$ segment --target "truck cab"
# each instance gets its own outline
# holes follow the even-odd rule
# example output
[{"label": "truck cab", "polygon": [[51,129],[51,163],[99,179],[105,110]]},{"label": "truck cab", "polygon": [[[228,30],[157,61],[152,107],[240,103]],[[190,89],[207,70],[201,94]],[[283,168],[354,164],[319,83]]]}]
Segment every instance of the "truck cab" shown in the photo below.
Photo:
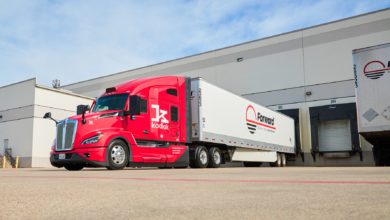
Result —
[{"label": "truck cab", "polygon": [[51,164],[56,167],[64,167],[69,170],[79,170],[85,167],[105,167],[112,170],[117,169],[122,169],[127,166],[140,166],[145,167],[150,166],[163,168],[168,167],[187,167],[189,163],[189,147],[185,145],[191,143],[191,79],[187,77],[165,76],[167,77],[150,77],[133,80],[121,83],[109,88],[94,102],[90,108],[86,106],[78,106],[78,115],[68,118],[57,123],[57,133],[50,156]]}]

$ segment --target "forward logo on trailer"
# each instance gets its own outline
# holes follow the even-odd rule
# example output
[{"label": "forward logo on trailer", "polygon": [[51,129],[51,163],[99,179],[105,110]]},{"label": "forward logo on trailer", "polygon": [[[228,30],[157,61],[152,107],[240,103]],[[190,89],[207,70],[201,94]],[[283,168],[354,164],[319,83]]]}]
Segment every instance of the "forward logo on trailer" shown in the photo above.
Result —
[{"label": "forward logo on trailer", "polygon": [[[385,64],[379,61],[372,61],[368,63],[367,63],[364,68],[364,73],[367,78],[372,79],[377,79],[381,77],[385,72],[387,70],[390,70],[390,60],[388,63],[387,69],[386,69]],[[367,68],[368,67],[372,70],[367,70]]]},{"label": "forward logo on trailer", "polygon": [[249,105],[246,110],[246,122],[248,129],[251,134],[254,134],[256,130],[257,126],[257,125],[273,129],[277,129],[274,126],[275,119],[274,118],[270,118],[261,114],[260,112],[257,112],[257,115],[253,106]]}]

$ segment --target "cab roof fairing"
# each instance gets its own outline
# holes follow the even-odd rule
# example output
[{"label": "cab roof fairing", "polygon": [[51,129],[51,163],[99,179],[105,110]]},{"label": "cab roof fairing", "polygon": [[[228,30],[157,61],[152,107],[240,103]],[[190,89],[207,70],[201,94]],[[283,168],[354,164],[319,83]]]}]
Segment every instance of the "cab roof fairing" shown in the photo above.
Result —
[{"label": "cab roof fairing", "polygon": [[113,94],[121,94],[126,93],[132,95],[139,95],[145,97],[149,97],[149,91],[151,87],[166,86],[177,86],[178,80],[176,76],[165,76],[161,77],[148,77],[136,79],[120,83],[115,85],[116,91],[112,92],[105,92],[101,94],[98,98],[105,96],[108,94],[112,95]]}]

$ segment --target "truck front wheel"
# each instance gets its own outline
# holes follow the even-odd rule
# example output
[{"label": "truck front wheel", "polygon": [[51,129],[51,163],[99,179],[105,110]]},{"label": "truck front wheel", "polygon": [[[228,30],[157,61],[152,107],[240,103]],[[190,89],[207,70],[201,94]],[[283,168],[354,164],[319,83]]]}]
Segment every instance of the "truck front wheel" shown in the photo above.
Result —
[{"label": "truck front wheel", "polygon": [[124,169],[128,162],[129,158],[129,153],[127,145],[122,141],[120,140],[115,140],[109,145],[107,149],[108,159],[108,165],[106,168],[110,170],[117,170]]},{"label": "truck front wheel", "polygon": [[221,155],[220,150],[216,147],[214,147],[209,150],[209,160],[208,167],[211,168],[219,168],[221,164]]}]

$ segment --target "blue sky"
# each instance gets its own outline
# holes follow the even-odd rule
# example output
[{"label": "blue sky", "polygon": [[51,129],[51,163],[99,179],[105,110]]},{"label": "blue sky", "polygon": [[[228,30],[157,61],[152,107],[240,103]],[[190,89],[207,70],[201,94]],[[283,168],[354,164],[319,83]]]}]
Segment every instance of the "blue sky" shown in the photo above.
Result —
[{"label": "blue sky", "polygon": [[223,0],[177,1],[166,0],[162,1],[98,0],[0,0],[0,87],[6,85],[38,76],[38,84],[50,86],[53,79],[61,79],[61,85],[68,84],[170,60],[262,38],[324,23],[390,7],[390,0],[373,1],[361,0],[320,0],[316,1],[250,0],[229,1]]}]

